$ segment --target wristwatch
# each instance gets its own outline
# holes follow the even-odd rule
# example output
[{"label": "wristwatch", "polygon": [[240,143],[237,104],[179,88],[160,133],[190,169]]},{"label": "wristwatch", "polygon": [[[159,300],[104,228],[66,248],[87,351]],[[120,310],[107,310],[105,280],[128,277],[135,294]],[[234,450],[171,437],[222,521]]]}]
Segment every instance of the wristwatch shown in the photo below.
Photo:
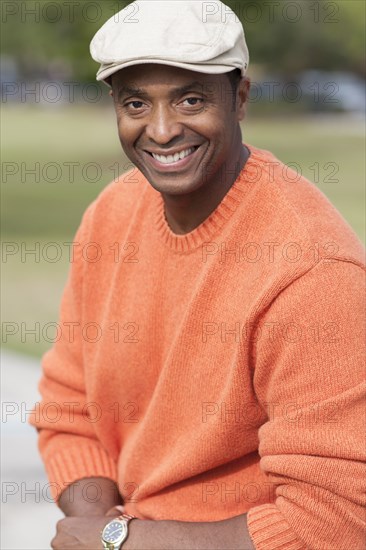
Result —
[{"label": "wristwatch", "polygon": [[102,532],[101,537],[102,544],[104,549],[111,550],[120,550],[122,543],[127,539],[128,535],[128,523],[136,517],[127,514],[123,514],[115,518],[108,523],[104,528]]}]

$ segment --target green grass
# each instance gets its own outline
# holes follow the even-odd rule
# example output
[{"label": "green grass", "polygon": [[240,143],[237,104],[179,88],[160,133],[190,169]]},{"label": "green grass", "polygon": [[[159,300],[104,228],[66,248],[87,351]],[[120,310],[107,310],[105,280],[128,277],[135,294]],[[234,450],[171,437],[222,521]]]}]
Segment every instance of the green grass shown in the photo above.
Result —
[{"label": "green grass", "polygon": [[[82,212],[104,186],[114,178],[114,171],[108,167],[116,163],[120,164],[122,172],[128,160],[121,154],[113,111],[79,108],[44,110],[33,108],[11,106],[3,110],[3,143],[2,160],[11,164],[3,166],[3,183],[6,170],[19,169],[14,175],[8,174],[2,189],[4,201],[3,224],[6,234],[21,237],[25,235],[64,235],[70,237],[74,234]],[[91,181],[99,175],[90,163],[95,163],[99,166],[100,177],[95,183]],[[35,175],[25,172],[36,167],[39,162],[39,167]]]},{"label": "green grass", "polygon": [[[42,329],[49,323],[57,321],[59,304],[69,265],[67,247],[62,244],[71,240],[86,207],[116,174],[127,170],[130,166],[120,147],[112,108],[81,107],[44,109],[22,105],[3,106],[2,165],[2,226],[3,241],[13,243],[20,248],[16,254],[2,259],[2,315],[3,329],[18,329],[15,335],[2,336],[3,345],[38,357],[51,346],[52,329],[42,335]],[[343,116],[302,118],[277,118],[270,114],[266,119],[249,116],[243,127],[244,142],[272,151],[283,162],[297,164],[304,175],[313,181],[318,176],[318,186],[341,212],[361,239],[365,240],[365,223],[364,210],[365,144],[362,121]],[[57,242],[62,255],[57,262],[47,262],[47,242]],[[26,175],[25,171],[39,162],[39,181],[31,174]],[[24,256],[26,250],[33,247],[38,243],[40,258],[30,255]],[[93,183],[88,181],[98,175],[90,163],[96,163],[100,168],[99,180]],[[70,163],[76,163],[73,182],[69,181]],[[16,167],[19,171],[13,176],[6,171]],[[36,328],[36,334],[26,334],[26,329]],[[327,182],[335,169],[333,176],[334,182]],[[50,182],[57,175],[60,181]],[[59,168],[56,174],[55,162]],[[44,171],[48,162],[48,171]]]}]

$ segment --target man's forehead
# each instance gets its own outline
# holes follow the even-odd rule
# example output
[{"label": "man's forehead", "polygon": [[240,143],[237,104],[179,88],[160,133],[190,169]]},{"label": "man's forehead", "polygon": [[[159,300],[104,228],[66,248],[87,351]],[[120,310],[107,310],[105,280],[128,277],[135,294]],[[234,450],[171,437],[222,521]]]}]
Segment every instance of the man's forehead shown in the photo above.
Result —
[{"label": "man's forehead", "polygon": [[223,82],[228,82],[227,77],[227,73],[221,74],[209,74],[192,71],[170,66],[147,64],[146,65],[134,66],[123,69],[113,75],[113,85],[117,87],[119,91],[137,90],[141,91],[156,86],[184,91],[184,90],[204,88],[208,90]]}]

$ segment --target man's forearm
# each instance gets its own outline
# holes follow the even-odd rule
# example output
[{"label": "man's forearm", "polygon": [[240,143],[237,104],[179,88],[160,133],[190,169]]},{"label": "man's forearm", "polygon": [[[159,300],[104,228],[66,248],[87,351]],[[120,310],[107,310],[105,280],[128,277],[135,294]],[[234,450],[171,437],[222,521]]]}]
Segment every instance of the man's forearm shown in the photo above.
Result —
[{"label": "man's forearm", "polygon": [[156,521],[137,520],[130,523],[130,534],[123,546],[124,550],[201,550],[255,550],[247,529],[246,514],[225,520],[216,522],[204,522]]},{"label": "man's forearm", "polygon": [[[129,532],[127,540],[123,544],[123,550],[249,550],[255,550],[249,535],[246,522],[246,514],[225,520],[214,522],[185,522],[170,520],[132,520],[129,525]],[[98,550],[101,546],[100,533],[111,518],[106,517],[105,506],[112,504],[112,499],[106,498],[104,506],[98,508],[95,504],[88,508],[83,500],[75,500],[72,509],[66,495],[62,495],[62,508],[66,515],[71,515],[80,517],[67,517],[57,523],[57,532],[51,544],[54,550],[72,550],[76,548],[83,550]],[[83,481],[85,485],[93,479],[99,483],[102,478],[90,478]],[[113,515],[116,516],[120,514],[115,510]],[[80,483],[80,492],[82,496],[82,484]],[[113,487],[110,482],[109,489]]]},{"label": "man's forearm", "polygon": [[[189,550],[193,549],[216,550],[255,550],[247,529],[246,514],[225,520],[213,522],[185,522],[170,520],[155,521],[134,519],[130,524],[128,538],[123,545],[124,550]],[[81,543],[80,548],[99,548],[100,531],[106,522],[106,514],[115,506],[123,504],[123,500],[118,490],[117,484],[111,479],[99,477],[91,477],[78,480],[66,488],[61,495],[59,501],[59,506],[67,518],[58,524],[60,546],[54,538],[54,548],[68,548],[63,537],[63,532],[67,533],[67,541],[73,535]],[[83,517],[83,520],[75,522],[76,517]],[[81,544],[85,537],[84,546]]]},{"label": "man's forearm", "polygon": [[79,480],[68,486],[62,493],[59,500],[59,506],[66,516],[100,516],[105,514],[112,507],[124,503],[119,492],[117,484],[111,479],[99,477],[92,477]]}]

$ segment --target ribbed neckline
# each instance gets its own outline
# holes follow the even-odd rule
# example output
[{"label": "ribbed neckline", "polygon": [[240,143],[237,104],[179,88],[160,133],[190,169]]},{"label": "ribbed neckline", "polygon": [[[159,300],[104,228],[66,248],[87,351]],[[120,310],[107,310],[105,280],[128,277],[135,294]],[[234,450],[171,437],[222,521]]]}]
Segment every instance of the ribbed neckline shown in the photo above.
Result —
[{"label": "ribbed neckline", "polygon": [[156,210],[156,226],[164,244],[177,253],[187,253],[199,247],[205,242],[209,241],[226,224],[238,207],[247,191],[249,186],[249,181],[253,182],[252,176],[258,174],[258,162],[261,151],[249,145],[243,144],[248,148],[250,155],[244,167],[230,189],[210,216],[192,231],[186,234],[180,235],[174,233],[169,226],[165,216],[164,206],[164,202],[160,193],[156,195],[157,199]]}]

